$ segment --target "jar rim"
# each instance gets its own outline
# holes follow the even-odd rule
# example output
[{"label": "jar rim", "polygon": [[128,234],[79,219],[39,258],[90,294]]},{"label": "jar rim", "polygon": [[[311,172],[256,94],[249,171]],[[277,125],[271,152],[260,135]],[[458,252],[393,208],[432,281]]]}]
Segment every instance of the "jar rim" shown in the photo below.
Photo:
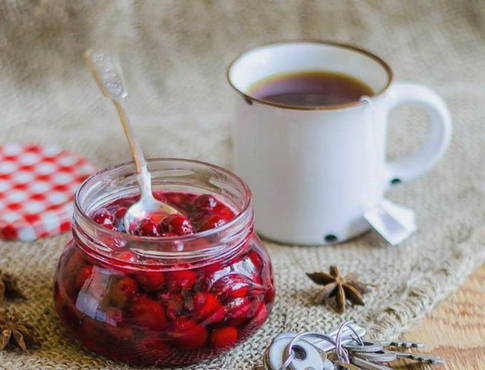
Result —
[{"label": "jar rim", "polygon": [[[80,198],[82,191],[101,176],[121,168],[129,166],[134,168],[134,161],[127,161],[102,169],[86,179],[78,188],[75,193],[74,202],[74,209],[76,217],[80,217],[82,221],[94,229],[113,237],[122,238],[129,241],[140,242],[156,242],[164,241],[169,242],[180,241],[186,242],[208,237],[226,230],[234,226],[243,219],[245,215],[250,208],[252,195],[250,188],[243,179],[231,171],[216,165],[202,161],[182,158],[167,158],[158,157],[147,159],[147,164],[153,163],[168,162],[191,163],[197,165],[201,165],[220,172],[237,182],[241,187],[243,191],[244,203],[241,210],[237,210],[236,216],[225,224],[211,229],[184,236],[162,237],[164,238],[157,237],[139,236],[118,231],[108,229],[97,223],[87,215],[80,203]],[[209,251],[213,248],[202,248],[197,252]],[[167,252],[172,255],[175,252]],[[176,252],[182,254],[188,252]]]}]

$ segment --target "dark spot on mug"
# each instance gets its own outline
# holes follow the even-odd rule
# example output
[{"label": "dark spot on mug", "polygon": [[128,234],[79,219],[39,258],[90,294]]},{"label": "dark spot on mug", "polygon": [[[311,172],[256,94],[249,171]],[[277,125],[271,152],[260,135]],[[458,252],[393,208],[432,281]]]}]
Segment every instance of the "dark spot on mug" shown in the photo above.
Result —
[{"label": "dark spot on mug", "polygon": [[403,181],[402,180],[398,178],[395,178],[393,179],[389,182],[393,185],[399,184]]},{"label": "dark spot on mug", "polygon": [[247,104],[252,105],[253,103],[253,101],[247,96],[243,96],[243,97]]},{"label": "dark spot on mug", "polygon": [[331,234],[327,234],[324,238],[325,242],[329,243],[336,242],[338,239],[335,235]]}]

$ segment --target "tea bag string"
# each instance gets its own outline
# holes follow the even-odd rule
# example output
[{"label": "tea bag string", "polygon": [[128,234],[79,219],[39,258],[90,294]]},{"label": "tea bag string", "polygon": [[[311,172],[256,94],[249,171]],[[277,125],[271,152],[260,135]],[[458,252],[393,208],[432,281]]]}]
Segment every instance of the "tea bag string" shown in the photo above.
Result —
[{"label": "tea bag string", "polygon": [[[375,166],[375,152],[377,147],[378,147],[375,143],[375,125],[377,124],[376,119],[376,112],[375,105],[370,96],[366,96],[364,95],[358,100],[366,104],[365,111],[365,120],[369,120],[365,123],[371,127],[365,130],[365,139],[366,152],[369,157],[366,161],[369,181],[365,183],[368,185],[366,190],[369,197],[369,199],[374,199],[370,195],[373,194],[374,189],[379,188],[380,184],[375,183],[379,177],[377,174],[377,170]],[[371,208],[377,205],[373,203],[369,203],[366,207]]]}]

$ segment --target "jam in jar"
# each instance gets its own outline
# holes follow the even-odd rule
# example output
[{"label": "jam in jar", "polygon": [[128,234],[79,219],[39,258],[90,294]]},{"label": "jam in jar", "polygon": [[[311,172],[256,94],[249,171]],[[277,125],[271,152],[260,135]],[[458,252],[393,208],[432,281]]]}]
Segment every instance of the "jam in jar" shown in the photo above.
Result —
[{"label": "jam in jar", "polygon": [[178,365],[194,363],[213,357],[243,341],[261,327],[269,315],[274,299],[274,290],[271,263],[267,252],[254,231],[250,191],[242,180],[228,171],[202,162],[172,159],[158,159],[149,161],[155,197],[179,209],[183,215],[172,215],[160,220],[144,219],[129,234],[124,231],[123,217],[128,207],[138,199],[136,180],[133,164],[125,164],[105,170],[88,179],[76,193],[72,235],[60,258],[55,278],[55,305],[62,322],[78,341],[93,351],[113,359],[141,365]]}]

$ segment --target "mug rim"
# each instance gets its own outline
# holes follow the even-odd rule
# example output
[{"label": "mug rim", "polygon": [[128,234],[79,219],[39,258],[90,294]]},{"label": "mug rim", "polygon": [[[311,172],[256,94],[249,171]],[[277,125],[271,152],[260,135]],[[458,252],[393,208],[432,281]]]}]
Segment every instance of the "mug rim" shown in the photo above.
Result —
[{"label": "mug rim", "polygon": [[259,48],[263,48],[280,44],[303,43],[310,43],[334,46],[360,53],[372,59],[380,64],[387,74],[387,82],[383,88],[370,97],[371,99],[376,98],[384,94],[388,89],[394,79],[394,74],[389,64],[376,54],[368,50],[349,43],[328,40],[308,39],[297,39],[293,40],[287,40],[272,42],[255,46],[240,53],[226,68],[226,78],[229,85],[247,101],[255,101],[262,104],[284,109],[309,111],[326,110],[336,110],[358,106],[365,103],[360,100],[346,103],[327,105],[302,106],[278,103],[273,102],[254,97],[242,91],[235,86],[231,80],[230,73],[235,63],[239,60],[247,53]]}]

